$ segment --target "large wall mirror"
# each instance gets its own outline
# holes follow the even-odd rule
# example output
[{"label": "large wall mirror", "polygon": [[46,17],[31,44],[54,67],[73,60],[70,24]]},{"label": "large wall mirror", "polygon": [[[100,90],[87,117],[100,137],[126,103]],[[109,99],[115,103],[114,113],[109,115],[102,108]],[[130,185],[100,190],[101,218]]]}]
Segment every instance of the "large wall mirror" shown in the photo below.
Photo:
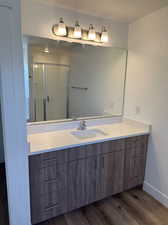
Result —
[{"label": "large wall mirror", "polygon": [[108,47],[101,47],[84,45],[59,41],[61,42],[35,37],[28,37],[24,37],[23,45],[24,53],[24,68],[26,92],[27,118],[29,122],[49,121],[56,120],[75,119],[83,117],[87,118],[94,117],[102,117],[122,115],[124,98],[124,92],[126,68],[127,56],[127,50],[118,48]]}]

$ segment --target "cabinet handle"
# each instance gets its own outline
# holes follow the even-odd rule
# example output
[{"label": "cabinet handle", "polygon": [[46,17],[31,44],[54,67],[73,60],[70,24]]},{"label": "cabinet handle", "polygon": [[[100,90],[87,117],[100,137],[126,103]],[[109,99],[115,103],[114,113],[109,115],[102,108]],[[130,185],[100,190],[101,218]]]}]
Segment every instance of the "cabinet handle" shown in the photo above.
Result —
[{"label": "cabinet handle", "polygon": [[43,102],[43,111],[44,121],[46,121],[46,99],[44,97]]},{"label": "cabinet handle", "polygon": [[59,206],[59,204],[57,203],[51,206],[47,206],[45,209],[45,211],[51,210]]},{"label": "cabinet handle", "polygon": [[104,170],[104,157],[102,157],[102,167]]},{"label": "cabinet handle", "polygon": [[50,102],[50,96],[47,96],[47,102]]},{"label": "cabinet handle", "polygon": [[97,168],[97,161],[95,159],[95,171]]},{"label": "cabinet handle", "polygon": [[36,121],[37,113],[37,108],[36,97],[34,100],[34,121]]}]

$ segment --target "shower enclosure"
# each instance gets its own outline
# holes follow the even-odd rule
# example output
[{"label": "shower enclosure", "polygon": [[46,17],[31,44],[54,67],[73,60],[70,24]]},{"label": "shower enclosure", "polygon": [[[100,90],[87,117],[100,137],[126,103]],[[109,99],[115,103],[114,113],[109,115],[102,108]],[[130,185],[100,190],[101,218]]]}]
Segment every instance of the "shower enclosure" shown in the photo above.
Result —
[{"label": "shower enclosure", "polygon": [[30,101],[30,121],[40,121],[55,120],[68,118],[68,104],[69,70],[69,66],[60,64],[35,63],[33,66],[33,74],[30,79],[30,89],[31,87],[30,94],[31,92]]}]

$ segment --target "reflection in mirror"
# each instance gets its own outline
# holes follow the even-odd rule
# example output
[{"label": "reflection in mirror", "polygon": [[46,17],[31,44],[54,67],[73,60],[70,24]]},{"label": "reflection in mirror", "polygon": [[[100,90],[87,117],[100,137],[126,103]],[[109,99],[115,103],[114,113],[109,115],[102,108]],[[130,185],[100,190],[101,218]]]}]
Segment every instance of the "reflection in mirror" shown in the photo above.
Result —
[{"label": "reflection in mirror", "polygon": [[26,92],[27,114],[27,118],[29,122],[56,120],[62,120],[70,118],[107,116],[122,115],[123,105],[127,51],[124,49],[108,47],[98,47],[65,42],[61,42],[35,37],[24,37],[23,41],[24,57],[24,68]]}]

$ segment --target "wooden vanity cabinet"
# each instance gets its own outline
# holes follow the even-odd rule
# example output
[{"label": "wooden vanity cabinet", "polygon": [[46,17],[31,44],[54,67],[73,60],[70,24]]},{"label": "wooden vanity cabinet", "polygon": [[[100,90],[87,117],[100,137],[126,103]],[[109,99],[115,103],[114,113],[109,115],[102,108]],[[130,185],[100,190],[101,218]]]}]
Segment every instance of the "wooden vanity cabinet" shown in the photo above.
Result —
[{"label": "wooden vanity cabinet", "polygon": [[35,155],[29,156],[30,180],[31,214],[32,218],[32,224],[38,223],[59,215],[73,210],[110,196],[114,194],[119,193],[126,189],[142,184],[144,176],[144,171],[146,159],[147,140],[147,136],[141,136],[137,137],[105,142],[96,144],[92,144],[84,146]]}]

